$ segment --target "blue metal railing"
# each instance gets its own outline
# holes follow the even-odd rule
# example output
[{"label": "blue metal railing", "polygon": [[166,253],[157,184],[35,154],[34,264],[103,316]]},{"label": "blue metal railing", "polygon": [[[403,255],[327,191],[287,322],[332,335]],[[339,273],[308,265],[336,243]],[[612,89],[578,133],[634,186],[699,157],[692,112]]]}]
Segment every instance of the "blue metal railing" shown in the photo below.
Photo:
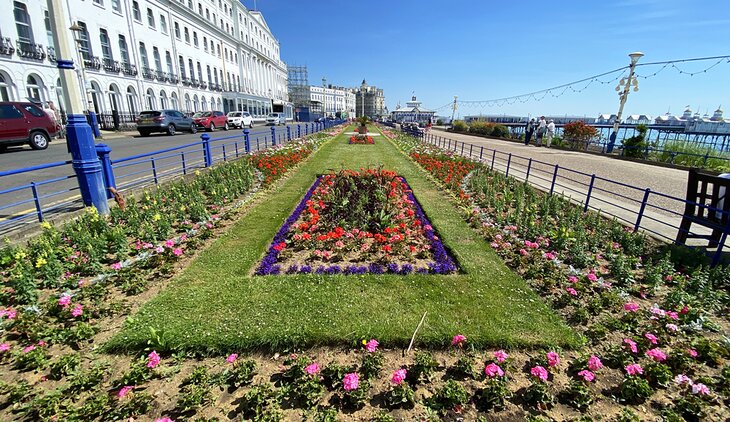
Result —
[{"label": "blue metal railing", "polygon": [[[342,122],[338,120],[324,123],[301,123],[286,127],[277,127],[249,133],[249,142],[244,139],[244,130],[235,134],[212,139],[208,134],[201,134],[201,140],[169,148],[116,159],[110,158],[108,164],[112,174],[105,174],[105,179],[110,181],[119,191],[162,183],[166,180],[218,163],[236,159],[244,155],[258,151],[330,128]],[[0,234],[7,234],[36,221],[41,222],[50,217],[81,207],[81,192],[70,160],[0,172]]]},{"label": "blue metal railing", "polygon": [[[686,205],[691,205],[710,213],[716,213],[718,220],[724,220],[730,213],[706,204],[690,201],[667,194],[636,186],[534,159],[470,144],[421,131],[403,130],[404,133],[421,139],[425,142],[453,152],[458,155],[486,164],[492,169],[526,182],[550,194],[558,193],[583,206],[584,212],[590,209],[614,218],[636,231],[640,230],[658,239],[671,243],[677,243],[678,233],[697,234],[689,230],[685,230],[680,226]],[[724,233],[712,258],[715,265],[719,262],[727,233]]]}]

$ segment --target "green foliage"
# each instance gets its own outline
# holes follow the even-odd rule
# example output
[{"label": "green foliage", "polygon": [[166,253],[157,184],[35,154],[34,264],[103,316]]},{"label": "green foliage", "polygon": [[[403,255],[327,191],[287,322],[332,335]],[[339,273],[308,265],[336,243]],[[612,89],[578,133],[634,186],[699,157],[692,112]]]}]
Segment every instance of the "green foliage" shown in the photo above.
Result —
[{"label": "green foliage", "polygon": [[593,395],[587,383],[579,380],[571,380],[566,392],[569,404],[577,409],[582,410],[587,409],[589,405],[593,403],[594,400]]},{"label": "green foliage", "polygon": [[148,392],[134,392],[129,394],[125,400],[120,402],[110,414],[109,418],[112,420],[125,420],[135,416],[143,415],[149,412],[154,399]]},{"label": "green foliage", "polygon": [[508,138],[510,135],[509,129],[505,126],[500,124],[489,122],[477,121],[473,121],[469,126],[469,133],[488,136],[503,138]]},{"label": "green foliage", "polygon": [[412,408],[415,404],[415,392],[406,382],[402,382],[399,384],[394,386],[386,393],[385,398],[386,405],[391,409],[395,408],[404,407]]},{"label": "green foliage", "polygon": [[572,149],[586,149],[589,142],[599,135],[596,128],[581,121],[569,122],[563,126],[563,136],[566,141],[569,142]]},{"label": "green foliage", "polygon": [[278,421],[282,419],[282,415],[278,396],[273,390],[269,384],[257,384],[242,397],[238,410],[245,419],[251,419],[255,421]]},{"label": "green foliage", "polygon": [[382,353],[378,351],[373,352],[363,355],[363,356],[359,371],[358,372],[366,379],[372,379],[377,377],[380,373],[384,363],[384,357]]},{"label": "green foliage", "polygon": [[81,361],[80,355],[77,353],[70,353],[60,357],[55,361],[50,364],[50,378],[58,380],[77,371],[80,365]]},{"label": "green foliage", "polygon": [[554,395],[551,392],[547,383],[542,381],[533,379],[530,386],[527,387],[524,394],[524,398],[527,403],[540,409],[546,409],[553,406],[555,399]]},{"label": "green foliage", "polygon": [[658,152],[652,153],[651,159],[661,162],[674,164],[690,167],[701,168],[725,172],[730,170],[730,154],[727,152],[721,152],[709,147],[686,141],[675,140],[669,141],[657,146]]},{"label": "green foliage", "polygon": [[238,388],[251,382],[256,372],[256,365],[255,361],[248,359],[250,360],[236,361],[231,368],[227,368],[218,375],[216,382],[220,384],[228,386],[230,388]]},{"label": "green foliage", "polygon": [[368,392],[370,385],[368,381],[362,378],[359,382],[358,388],[353,390],[347,391],[343,391],[342,396],[342,401],[343,405],[350,408],[357,409],[362,408],[366,404],[368,397]]},{"label": "green foliage", "polygon": [[646,377],[652,386],[657,387],[661,387],[665,388],[668,387],[673,378],[673,373],[670,367],[664,364],[656,362],[652,362],[644,367]]},{"label": "green foliage", "polygon": [[644,148],[648,145],[645,141],[646,136],[648,128],[645,124],[640,124],[636,126],[637,134],[631,137],[621,140],[624,147],[624,155],[628,157],[635,158],[642,158],[644,155]]},{"label": "green foliage", "polygon": [[453,374],[460,377],[472,378],[476,376],[477,374],[474,367],[475,361],[475,357],[473,353],[469,352],[461,354],[458,360],[454,365],[452,369]]},{"label": "green foliage", "polygon": [[620,414],[616,416],[613,420],[613,422],[641,422],[641,420],[637,414],[630,408],[625,407],[621,409]]},{"label": "green foliage", "polygon": [[477,391],[474,398],[475,403],[480,409],[487,410],[501,410],[505,408],[505,401],[510,398],[512,394],[507,385],[507,380],[503,377],[496,377],[487,379],[485,387]]},{"label": "green foliage", "polygon": [[454,380],[449,380],[427,400],[426,405],[434,410],[443,411],[450,410],[467,403],[469,399],[469,395],[464,386]]},{"label": "green foliage", "polygon": [[685,394],[677,401],[673,410],[682,416],[686,420],[704,420],[707,416],[705,411],[707,404],[700,396],[692,394]]},{"label": "green foliage", "polygon": [[392,416],[390,415],[386,412],[381,412],[374,416],[371,420],[371,422],[396,422],[396,419]]},{"label": "green foliage", "polygon": [[181,389],[177,404],[177,408],[180,412],[184,413],[197,410],[202,407],[210,403],[212,399],[212,395],[210,385],[206,382],[204,383],[192,383],[184,385]]},{"label": "green foliage", "polygon": [[407,370],[407,378],[414,383],[425,381],[429,381],[438,367],[438,363],[430,352],[420,351],[415,354],[413,365]]},{"label": "green foliage", "polygon": [[[82,370],[78,370],[68,375],[68,385],[67,390],[71,392],[77,392],[86,391],[96,386],[102,382],[107,375],[108,365],[104,362],[95,362],[90,368]],[[134,384],[122,384],[125,385],[136,385]]]},{"label": "green foliage", "polygon": [[626,375],[620,387],[620,396],[626,401],[630,403],[642,403],[653,394],[653,390],[649,383],[644,379],[635,375]]},{"label": "green foliage", "polygon": [[452,130],[456,132],[467,132],[469,129],[469,127],[464,121],[460,120],[456,120],[452,122]]},{"label": "green foliage", "polygon": [[40,346],[36,346],[31,350],[27,351],[18,350],[14,355],[16,368],[22,371],[43,369],[48,362],[48,356],[44,348]]},{"label": "green foliage", "polygon": [[332,362],[322,369],[321,373],[324,380],[325,385],[331,390],[339,389],[342,385],[342,381],[345,375],[349,373],[354,372],[355,368],[351,366],[340,365]]}]

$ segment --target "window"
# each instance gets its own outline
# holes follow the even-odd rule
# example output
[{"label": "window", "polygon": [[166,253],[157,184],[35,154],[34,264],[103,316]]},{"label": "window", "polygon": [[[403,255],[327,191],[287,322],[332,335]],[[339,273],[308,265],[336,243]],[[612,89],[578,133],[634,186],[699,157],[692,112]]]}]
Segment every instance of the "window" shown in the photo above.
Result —
[{"label": "window", "polygon": [[211,54],[214,54],[215,49],[214,48],[214,43],[212,39],[211,38],[210,45],[210,50]]},{"label": "window", "polygon": [[155,64],[155,68],[158,72],[162,72],[162,66],[161,59],[158,48],[157,47],[153,47],[153,57]]},{"label": "window", "polygon": [[21,46],[25,45],[25,47],[30,48],[29,44],[34,44],[34,38],[27,8],[25,4],[16,1],[14,4],[14,15],[16,23],[16,27],[18,36],[18,40],[21,44]]},{"label": "window", "polygon": [[11,100],[10,96],[9,85],[7,81],[5,76],[1,73],[0,74],[0,101],[9,101]]},{"label": "window", "polygon": [[188,8],[193,9],[193,4],[192,0],[188,0],[187,4],[188,6]]},{"label": "window", "polygon": [[135,21],[141,22],[141,12],[139,7],[139,3],[137,1],[133,1],[132,5],[133,13],[133,17]]},{"label": "window", "polygon": [[6,105],[0,105],[0,118],[5,119],[21,119],[25,116],[12,104],[8,104]]},{"label": "window", "polygon": [[100,29],[100,40],[102,51],[103,58],[106,65],[110,65],[113,60],[112,50],[111,48],[107,30],[105,29]]},{"label": "window", "polygon": [[197,32],[193,31],[193,42],[195,47],[199,47],[198,37]]},{"label": "window", "polygon": [[203,43],[204,51],[207,52],[208,52],[208,46],[207,39],[204,35],[203,39]]},{"label": "window", "polygon": [[213,71],[215,83],[217,86],[219,83],[219,81],[217,69],[214,66]]},{"label": "window", "polygon": [[161,14],[159,18],[160,24],[160,28],[163,33],[167,34],[168,30],[165,16]]},{"label": "window", "polygon": [[39,102],[41,99],[41,87],[37,80],[35,76],[29,75],[26,82],[27,98],[35,100]]},{"label": "window", "polygon": [[111,0],[112,7],[113,11],[118,12],[116,13],[121,13],[121,7],[120,0]]},{"label": "window", "polygon": [[171,53],[168,51],[166,51],[166,60],[167,70],[170,75],[174,75],[174,71],[172,62]]},{"label": "window", "polygon": [[183,56],[179,56],[179,64],[180,74],[181,78],[186,78],[185,67],[184,59]]},{"label": "window", "polygon": [[77,24],[81,29],[79,32],[79,39],[78,46],[84,60],[91,60],[93,55],[90,42],[86,24],[83,22],[78,21]]},{"label": "window", "polygon": [[209,9],[206,8],[205,11],[205,16],[207,20],[210,20],[210,16]]},{"label": "window", "polygon": [[180,28],[178,23],[176,21],[174,24],[175,37],[178,39],[180,39]]},{"label": "window", "polygon": [[129,55],[127,47],[126,39],[123,35],[119,35],[119,41],[118,41],[122,63],[129,64],[130,62]]},{"label": "window", "polygon": [[93,3],[103,7],[103,0],[93,0]]},{"label": "window", "polygon": [[185,27],[184,30],[184,35],[185,41],[186,43],[190,43],[190,36],[189,31],[187,27]]},{"label": "window", "polygon": [[202,6],[201,4],[198,4],[198,12],[202,17],[203,13]]},{"label": "window", "polygon": [[47,35],[48,45],[50,47],[55,48],[55,44],[53,40],[53,34],[51,30],[50,18],[48,10],[44,10],[44,22]]},{"label": "window", "polygon": [[197,62],[197,69],[198,75],[198,79],[201,83],[203,80],[203,76],[201,64],[200,62]]},{"label": "window", "polygon": [[190,72],[190,79],[195,80],[195,75],[194,71],[193,60],[192,59],[188,59],[188,68]]},{"label": "window", "polygon": [[151,8],[147,8],[147,14],[148,24],[151,28],[155,28],[155,23],[154,16],[153,12]]},{"label": "window", "polygon": [[[211,69],[209,65],[207,65],[207,80],[209,85],[212,85],[212,80]],[[5,101],[7,101],[6,99]]]},{"label": "window", "polygon": [[129,86],[127,89],[127,103],[129,111],[133,114],[137,114],[137,96],[135,91],[133,87]]},{"label": "window", "polygon": [[220,45],[215,46],[217,47],[217,55],[220,59],[221,55]]},{"label": "window", "polygon": [[146,48],[144,43],[140,41],[139,45],[139,48],[142,64],[144,68],[149,68],[149,63]]}]

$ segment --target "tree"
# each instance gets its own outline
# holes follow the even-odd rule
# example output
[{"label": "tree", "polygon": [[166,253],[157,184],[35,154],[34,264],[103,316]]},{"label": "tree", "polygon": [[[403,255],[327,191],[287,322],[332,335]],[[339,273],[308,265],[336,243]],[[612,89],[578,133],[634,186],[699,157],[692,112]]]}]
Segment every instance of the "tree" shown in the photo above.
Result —
[{"label": "tree", "polygon": [[581,149],[586,150],[589,142],[598,136],[598,132],[596,128],[587,124],[582,121],[576,121],[565,124],[563,128],[563,137],[570,145],[572,149]]},{"label": "tree", "polygon": [[637,133],[635,136],[621,140],[624,147],[624,155],[628,157],[637,158],[643,158],[644,149],[647,145],[645,141],[646,134],[648,129],[646,125],[640,124],[636,126]]}]

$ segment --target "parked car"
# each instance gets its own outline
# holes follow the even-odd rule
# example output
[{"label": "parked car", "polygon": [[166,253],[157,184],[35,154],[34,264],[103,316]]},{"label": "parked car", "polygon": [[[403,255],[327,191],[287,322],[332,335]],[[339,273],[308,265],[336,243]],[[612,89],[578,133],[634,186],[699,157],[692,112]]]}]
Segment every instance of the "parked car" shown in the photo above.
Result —
[{"label": "parked car", "polygon": [[184,130],[194,134],[197,133],[197,127],[191,118],[186,116],[180,111],[166,109],[168,110],[150,110],[141,112],[137,119],[137,129],[141,136],[149,136],[152,132],[162,133],[166,133],[171,136],[176,134],[178,130]]},{"label": "parked car", "polygon": [[286,123],[285,117],[283,113],[275,112],[268,114],[268,115],[266,119],[266,125],[285,125]]},{"label": "parked car", "polygon": [[35,150],[42,150],[47,148],[50,141],[60,130],[60,126],[47,114],[40,107],[28,102],[0,102],[0,150],[3,150],[9,146],[28,144]]},{"label": "parked car", "polygon": [[193,121],[199,129],[204,129],[208,131],[214,131],[219,127],[225,130],[229,128],[227,115],[220,111],[203,111],[195,113],[192,117]]},{"label": "parked car", "polygon": [[227,119],[229,127],[233,127],[240,128],[246,127],[253,128],[253,119],[250,113],[241,111],[232,111],[227,114]]}]

